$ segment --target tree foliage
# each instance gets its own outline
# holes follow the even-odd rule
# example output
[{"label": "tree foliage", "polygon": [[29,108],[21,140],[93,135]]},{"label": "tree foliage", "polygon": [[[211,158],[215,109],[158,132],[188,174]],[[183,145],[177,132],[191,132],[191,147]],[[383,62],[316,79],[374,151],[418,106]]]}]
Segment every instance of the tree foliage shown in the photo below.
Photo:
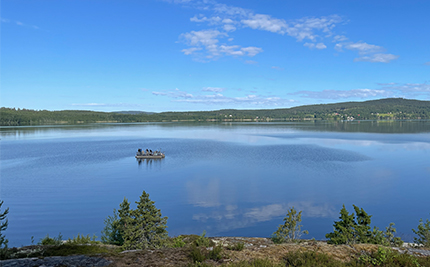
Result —
[{"label": "tree foliage", "polygon": [[4,202],[5,201],[0,201],[0,260],[5,259],[7,258],[8,254],[8,241],[2,233],[3,232],[7,229],[8,225],[8,221],[6,217],[9,212],[9,208],[7,208],[3,211],[5,212],[1,212],[1,208]]},{"label": "tree foliage", "polygon": [[425,223],[424,223],[423,219],[420,219],[419,224],[417,228],[417,230],[413,229],[411,230],[419,237],[414,237],[414,241],[415,243],[423,245],[425,247],[429,247],[430,249],[430,221],[427,219]]},{"label": "tree foliage", "polygon": [[332,244],[345,244],[368,243],[375,244],[399,246],[403,243],[399,237],[393,237],[396,230],[394,227],[394,223],[390,223],[385,232],[381,231],[375,226],[371,231],[371,215],[368,215],[363,209],[353,205],[355,213],[349,214],[344,204],[340,212],[339,221],[334,222],[334,231],[325,235],[328,239],[327,243]]},{"label": "tree foliage", "polygon": [[307,230],[301,231],[302,225],[300,225],[301,220],[302,221],[301,217],[302,211],[297,212],[293,206],[287,213],[284,219],[284,224],[280,225],[276,231],[272,235],[272,239],[275,243],[292,242],[297,240],[304,234],[308,234],[309,232]]},{"label": "tree foliage", "polygon": [[130,204],[125,197],[118,211],[114,210],[114,215],[108,217],[105,221],[105,228],[103,231],[102,242],[111,244],[122,245],[126,249],[134,249],[157,248],[164,246],[168,236],[167,229],[167,217],[162,217],[160,210],[155,207],[155,202],[149,199],[149,195],[144,190],[139,201],[136,201],[137,206],[134,210],[130,208]]},{"label": "tree foliage", "polygon": [[101,122],[120,122],[124,123],[139,122],[182,121],[251,121],[296,120],[347,120],[351,119],[370,120],[430,119],[430,101],[425,101],[411,100],[399,98],[384,99],[361,102],[349,102],[319,105],[311,105],[280,109],[252,110],[241,110],[229,109],[210,111],[176,112],[163,112],[159,113],[137,112],[100,112],[81,110],[68,110],[58,111],[36,110],[8,108],[4,107],[0,108],[0,125],[5,126],[60,124],[94,123]]}]

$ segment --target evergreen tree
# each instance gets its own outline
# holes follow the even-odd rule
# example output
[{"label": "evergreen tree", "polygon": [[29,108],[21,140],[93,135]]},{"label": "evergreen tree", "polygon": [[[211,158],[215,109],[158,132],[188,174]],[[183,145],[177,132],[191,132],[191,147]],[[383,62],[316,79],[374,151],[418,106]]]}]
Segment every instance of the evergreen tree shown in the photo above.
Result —
[{"label": "evergreen tree", "polygon": [[102,243],[109,244],[118,245],[122,246],[124,242],[122,236],[122,229],[119,217],[118,212],[115,208],[112,216],[108,216],[104,221],[105,225],[104,230],[103,228],[101,239]]},{"label": "evergreen tree", "polygon": [[273,242],[277,243],[288,242],[292,242],[300,238],[301,234],[306,234],[310,233],[306,230],[302,231],[301,230],[302,225],[300,225],[302,211],[298,212],[298,214],[296,210],[293,206],[287,213],[284,219],[284,224],[279,226],[278,230],[272,234],[272,238]]},{"label": "evergreen tree", "polygon": [[427,219],[425,223],[424,222],[422,218],[421,218],[418,225],[417,230],[413,229],[412,230],[417,236],[418,234],[418,238],[414,237],[414,242],[418,244],[422,244],[425,248],[426,247],[430,248],[430,221]]},{"label": "evergreen tree", "polygon": [[[370,231],[371,227],[370,228],[371,218],[372,216],[367,214],[362,207],[360,210],[360,208],[354,205],[353,206],[356,213],[356,220],[357,222],[354,228],[355,228],[355,234],[357,243],[372,243],[372,231]],[[373,229],[376,230],[378,229]]]},{"label": "evergreen tree", "polygon": [[396,230],[394,227],[394,223],[390,223],[385,232],[381,231],[375,226],[372,231],[370,225],[372,216],[366,213],[363,208],[360,208],[354,205],[353,206],[356,213],[356,219],[354,213],[349,214],[344,205],[340,212],[340,221],[334,222],[334,232],[326,234],[326,238],[330,239],[326,243],[333,244],[344,244],[367,243],[385,245],[401,246],[403,242],[399,237],[393,237]]},{"label": "evergreen tree", "polygon": [[8,241],[2,233],[3,232],[7,229],[8,225],[8,221],[6,218],[6,216],[9,212],[9,208],[5,209],[5,210],[2,214],[1,211],[1,206],[3,205],[4,201],[0,201],[0,260],[6,259],[8,255]]},{"label": "evergreen tree", "polygon": [[120,211],[120,219],[124,224],[124,231],[122,236],[124,240],[124,249],[131,249],[158,248],[163,246],[168,236],[166,228],[167,217],[162,217],[160,210],[155,207],[155,202],[149,199],[149,195],[144,190],[139,201],[136,202],[137,206],[136,210],[129,210],[129,204],[123,202],[124,209]]},{"label": "evergreen tree", "polygon": [[326,243],[333,244],[350,244],[355,243],[355,233],[354,228],[356,224],[354,220],[355,218],[354,213],[349,214],[344,205],[340,212],[340,218],[339,216],[340,221],[334,222],[334,232],[325,235],[329,239]]}]

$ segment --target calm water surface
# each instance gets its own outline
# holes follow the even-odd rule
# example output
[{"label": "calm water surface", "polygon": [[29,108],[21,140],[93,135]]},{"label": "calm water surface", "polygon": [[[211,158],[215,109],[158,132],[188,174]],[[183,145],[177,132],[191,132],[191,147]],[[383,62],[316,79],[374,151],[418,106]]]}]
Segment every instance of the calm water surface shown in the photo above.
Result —
[{"label": "calm water surface", "polygon": [[[103,221],[126,198],[131,202],[137,201],[144,189],[168,219],[168,231],[171,236],[182,234],[200,234],[206,229],[208,236],[250,236],[269,237],[278,227],[290,206],[303,211],[303,226],[311,233],[304,238],[324,239],[325,234],[330,232],[343,203],[351,213],[354,204],[364,208],[372,216],[372,225],[383,229],[393,221],[400,237],[409,241],[414,237],[411,229],[416,227],[420,218],[430,218],[430,122],[418,122],[260,123],[231,123],[209,124],[169,123],[26,127],[2,127],[0,132],[1,166],[1,199],[5,202],[2,208],[9,207],[9,227],[5,233],[12,246],[29,245],[33,235],[36,242],[48,234],[56,237],[60,232],[65,239],[81,234],[99,235],[104,225]],[[138,161],[133,157],[137,148],[160,149],[166,153],[166,158],[161,160]]]}]

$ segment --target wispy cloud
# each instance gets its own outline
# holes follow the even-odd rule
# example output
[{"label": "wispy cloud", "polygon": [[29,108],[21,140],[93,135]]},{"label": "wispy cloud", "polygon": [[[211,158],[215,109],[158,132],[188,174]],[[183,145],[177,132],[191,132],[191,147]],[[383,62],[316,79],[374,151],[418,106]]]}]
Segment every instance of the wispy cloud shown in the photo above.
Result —
[{"label": "wispy cloud", "polygon": [[304,46],[309,47],[311,49],[317,49],[319,50],[327,48],[327,46],[323,43],[316,43],[318,44],[312,43],[305,43]]},{"label": "wispy cloud", "polygon": [[[228,37],[228,33],[212,29],[210,30],[192,31],[181,35],[180,38],[188,45],[192,47],[181,51],[186,55],[195,55],[200,56],[199,59],[214,59],[218,58],[222,56],[245,56],[252,57],[263,51],[261,48],[255,47],[242,47],[238,45],[228,45],[224,43],[219,44],[221,38]],[[204,55],[197,54],[196,51],[204,51]]]},{"label": "wispy cloud", "polygon": [[226,105],[235,104],[233,105],[240,104],[251,106],[273,106],[275,107],[288,105],[295,102],[294,100],[281,98],[276,96],[269,96],[254,94],[246,94],[243,96],[235,97],[227,96],[220,93],[226,89],[224,88],[206,87],[201,90],[204,92],[213,92],[213,94],[200,94],[196,95],[192,94],[176,89],[172,91],[152,92],[153,95],[162,96],[172,98],[172,102],[183,102],[193,104],[224,104]]},{"label": "wispy cloud", "polygon": [[222,92],[226,89],[225,88],[215,87],[204,87],[202,90],[202,91],[207,92]]},{"label": "wispy cloud", "polygon": [[324,40],[331,42],[336,42],[334,48],[341,53],[344,49],[357,52],[360,56],[353,61],[358,62],[387,63],[399,58],[399,56],[382,52],[386,50],[380,46],[366,43],[362,41],[356,42],[349,41],[348,36],[336,34],[334,31],[337,25],[345,23],[345,19],[336,14],[318,17],[305,17],[298,19],[290,20],[274,17],[269,14],[260,14],[256,13],[251,10],[229,5],[221,4],[214,0],[163,0],[167,2],[179,4],[194,8],[205,14],[198,14],[191,18],[190,21],[202,24],[206,24],[211,28],[205,30],[193,31],[182,34],[180,37],[189,48],[181,50],[185,55],[191,55],[196,60],[205,62],[225,56],[232,56],[237,57],[246,56],[253,57],[263,52],[263,48],[253,46],[231,45],[220,41],[224,38],[228,38],[229,42],[233,41],[230,35],[241,29],[247,28],[275,33],[288,36],[295,38],[299,42],[305,42],[303,46],[313,49],[321,50],[327,48]]},{"label": "wispy cloud", "polygon": [[[356,62],[361,62],[384,63],[388,63],[400,57],[397,55],[380,53],[386,51],[383,47],[375,45],[369,44],[361,41],[356,43],[350,42],[340,42],[335,45],[335,49],[340,52],[341,52],[345,49],[358,52],[361,57],[353,59]],[[337,39],[342,40],[340,37]]]},{"label": "wispy cloud", "polygon": [[408,83],[404,84],[396,83],[388,83],[386,84],[379,84],[383,89],[388,90],[399,91],[399,92],[413,96],[422,95],[426,95],[430,98],[430,84],[426,83]]},{"label": "wispy cloud", "polygon": [[380,53],[369,56],[365,56],[353,59],[357,62],[363,61],[361,62],[384,63],[388,63],[400,57],[397,55],[389,54],[385,54]]},{"label": "wispy cloud", "polygon": [[70,105],[72,106],[85,107],[141,107],[141,105],[140,104],[122,103],[74,103]]},{"label": "wispy cloud", "polygon": [[31,28],[37,30],[41,29],[38,26],[25,23],[24,23],[20,21],[12,20],[4,18],[1,18],[0,21],[3,23],[10,23],[14,24],[18,26]]},{"label": "wispy cloud", "polygon": [[182,99],[189,99],[194,97],[193,95],[186,92],[180,90],[176,88],[175,90],[171,91],[161,92],[153,91],[152,93],[153,95],[162,96],[167,96],[171,98]]},{"label": "wispy cloud", "polygon": [[340,90],[333,90],[311,91],[300,91],[290,94],[293,95],[298,95],[305,98],[324,99],[346,99],[350,98],[361,99],[377,98],[392,97],[399,97],[414,98],[420,96],[430,98],[430,84],[424,83],[409,83],[405,84],[393,83],[378,83],[377,85],[381,88],[375,89],[362,89]]},{"label": "wispy cloud", "polygon": [[301,91],[291,94],[299,95],[303,97],[309,98],[322,99],[334,99],[355,98],[360,98],[365,99],[363,98],[378,97],[387,97],[392,96],[392,92],[384,90],[366,89],[354,89],[350,90],[334,90],[312,91]]}]

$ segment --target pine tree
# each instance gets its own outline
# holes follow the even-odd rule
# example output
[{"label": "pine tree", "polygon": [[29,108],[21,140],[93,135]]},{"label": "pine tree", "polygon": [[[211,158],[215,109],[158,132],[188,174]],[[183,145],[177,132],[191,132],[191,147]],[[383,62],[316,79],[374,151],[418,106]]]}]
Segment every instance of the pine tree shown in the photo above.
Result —
[{"label": "pine tree", "polygon": [[155,207],[155,202],[149,199],[149,195],[144,190],[139,201],[136,201],[137,207],[135,210],[130,210],[127,217],[127,203],[124,203],[124,210],[120,212],[120,217],[123,223],[124,227],[123,237],[124,241],[124,249],[131,249],[158,248],[163,246],[168,236],[166,228],[167,217],[162,217],[160,210]]},{"label": "pine tree", "polygon": [[277,231],[272,234],[272,240],[276,243],[288,242],[292,242],[300,238],[301,234],[306,234],[310,233],[306,230],[302,231],[301,230],[302,225],[300,225],[302,211],[298,212],[298,214],[296,210],[293,206],[287,213],[284,219],[284,224],[279,226]]},{"label": "pine tree", "polygon": [[340,221],[334,222],[334,232],[325,235],[329,239],[326,243],[333,244],[351,244],[355,243],[355,233],[354,229],[355,223],[354,219],[355,219],[354,213],[349,214],[344,205],[340,212],[340,218],[339,216]]},{"label": "pine tree", "polygon": [[[354,205],[353,206],[356,213],[356,220],[357,222],[354,228],[355,228],[355,234],[357,243],[373,243],[372,233],[370,225],[371,223],[371,218],[372,216],[367,214],[362,207],[360,210],[360,208]],[[374,232],[378,230],[374,229]]]},{"label": "pine tree", "polygon": [[8,255],[8,241],[2,233],[3,232],[7,229],[8,225],[8,221],[6,218],[6,216],[9,212],[9,208],[5,209],[5,210],[2,214],[1,211],[1,206],[3,205],[4,201],[0,201],[0,260],[6,259]]}]

